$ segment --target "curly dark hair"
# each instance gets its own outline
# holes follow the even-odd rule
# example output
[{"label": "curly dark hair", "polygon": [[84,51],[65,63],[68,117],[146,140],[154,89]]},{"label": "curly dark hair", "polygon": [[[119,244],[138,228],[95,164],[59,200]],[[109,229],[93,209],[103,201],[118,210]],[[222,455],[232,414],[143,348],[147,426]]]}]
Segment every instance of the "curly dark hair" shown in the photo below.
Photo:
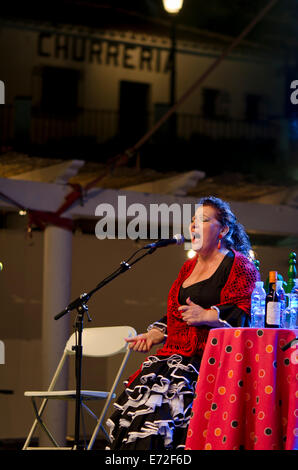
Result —
[{"label": "curly dark hair", "polygon": [[250,258],[249,252],[251,249],[251,244],[248,236],[243,226],[237,220],[236,216],[232,211],[229,204],[221,199],[213,196],[207,196],[200,199],[198,203],[206,206],[210,206],[216,209],[217,213],[217,219],[223,227],[227,226],[229,227],[229,231],[223,239],[225,246],[229,249],[233,249],[241,253]]}]

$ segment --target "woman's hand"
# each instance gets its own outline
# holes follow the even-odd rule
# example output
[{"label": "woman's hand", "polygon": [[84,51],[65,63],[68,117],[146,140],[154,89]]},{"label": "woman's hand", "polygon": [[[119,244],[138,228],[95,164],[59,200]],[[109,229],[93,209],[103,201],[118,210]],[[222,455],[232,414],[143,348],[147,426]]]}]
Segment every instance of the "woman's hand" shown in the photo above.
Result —
[{"label": "woman's hand", "polygon": [[148,332],[143,334],[141,334],[136,336],[132,338],[125,338],[125,339],[129,344],[129,348],[135,351],[140,352],[148,352],[154,344],[155,345],[161,343],[164,339],[164,333],[157,329],[153,328]]},{"label": "woman's hand", "polygon": [[207,310],[196,304],[191,301],[188,297],[186,301],[187,304],[178,308],[181,313],[182,319],[190,326],[198,326],[203,325],[213,326],[213,327],[217,325],[219,321],[218,314],[216,310],[209,309]]}]

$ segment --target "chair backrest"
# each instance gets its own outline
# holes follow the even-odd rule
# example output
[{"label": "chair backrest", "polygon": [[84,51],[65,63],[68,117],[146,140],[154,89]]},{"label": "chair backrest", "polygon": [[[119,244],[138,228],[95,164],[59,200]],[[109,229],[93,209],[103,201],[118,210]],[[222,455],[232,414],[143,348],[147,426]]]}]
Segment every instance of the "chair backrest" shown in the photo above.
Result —
[{"label": "chair backrest", "polygon": [[[127,342],[123,339],[135,336],[137,335],[135,329],[129,326],[113,326],[111,327],[101,327],[87,328],[83,329],[82,338],[83,356],[96,357],[103,357],[110,356],[127,351]],[[71,348],[76,345],[76,333],[73,333],[66,344],[65,351],[68,354],[75,354],[75,351]]]}]

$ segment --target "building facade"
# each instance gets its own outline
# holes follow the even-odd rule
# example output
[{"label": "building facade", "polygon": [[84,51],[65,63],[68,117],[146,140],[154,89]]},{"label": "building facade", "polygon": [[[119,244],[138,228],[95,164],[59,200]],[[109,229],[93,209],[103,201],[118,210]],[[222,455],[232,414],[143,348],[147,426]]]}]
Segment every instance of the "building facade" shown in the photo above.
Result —
[{"label": "building facade", "polygon": [[[137,139],[153,126],[170,107],[171,70],[171,39],[152,34],[113,30],[97,31],[68,26],[53,27],[53,25],[3,21],[0,25],[0,78],[5,84],[5,106],[1,108],[2,131],[1,135],[2,145],[17,137],[19,141],[27,138],[33,143],[44,144],[48,141],[78,137],[88,138],[98,143],[103,143],[120,135]],[[285,85],[279,61],[254,47],[236,50],[217,66],[201,85],[194,90],[177,108],[177,133],[180,138],[188,139],[195,134],[205,135],[213,138],[254,138],[269,139],[276,136],[276,123],[284,114]],[[180,99],[223,51],[224,43],[185,39],[181,37],[176,44],[176,100]],[[167,124],[158,132],[161,137],[166,133]]]}]

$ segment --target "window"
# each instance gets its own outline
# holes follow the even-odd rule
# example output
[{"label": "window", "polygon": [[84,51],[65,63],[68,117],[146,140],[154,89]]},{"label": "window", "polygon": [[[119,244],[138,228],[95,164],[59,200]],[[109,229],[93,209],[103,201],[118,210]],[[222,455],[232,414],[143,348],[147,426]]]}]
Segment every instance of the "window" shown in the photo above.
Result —
[{"label": "window", "polygon": [[120,84],[119,107],[119,131],[121,136],[129,140],[139,138],[148,130],[148,115],[149,105],[150,85],[145,83],[125,81],[121,81]]},{"label": "window", "polygon": [[263,96],[254,94],[247,94],[246,97],[246,101],[245,116],[246,120],[253,121],[255,121],[260,120],[264,118],[265,105],[265,101]]},{"label": "window", "polygon": [[219,118],[225,118],[229,117],[230,111],[230,96],[228,92],[216,89],[203,88],[203,102],[202,107],[203,117],[212,119]]}]

